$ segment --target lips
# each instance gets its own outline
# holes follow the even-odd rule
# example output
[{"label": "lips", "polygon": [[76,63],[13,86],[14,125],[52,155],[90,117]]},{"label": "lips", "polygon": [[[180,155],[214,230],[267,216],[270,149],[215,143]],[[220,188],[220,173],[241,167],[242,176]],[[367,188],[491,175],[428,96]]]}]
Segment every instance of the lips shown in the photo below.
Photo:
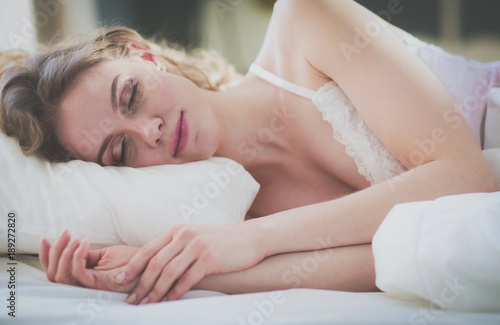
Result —
[{"label": "lips", "polygon": [[184,115],[184,112],[181,111],[180,116],[175,128],[174,137],[172,141],[172,151],[174,152],[173,156],[175,157],[183,151],[186,146],[189,134],[187,123],[186,119]]}]

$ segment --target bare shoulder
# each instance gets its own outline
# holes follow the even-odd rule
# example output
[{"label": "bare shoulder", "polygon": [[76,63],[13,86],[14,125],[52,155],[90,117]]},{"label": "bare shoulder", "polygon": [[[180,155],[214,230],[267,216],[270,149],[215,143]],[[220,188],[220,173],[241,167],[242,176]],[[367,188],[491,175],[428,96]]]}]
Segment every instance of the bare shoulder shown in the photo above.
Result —
[{"label": "bare shoulder", "polygon": [[309,44],[304,41],[309,33],[301,27],[306,24],[310,25],[311,22],[315,20],[316,12],[321,10],[315,4],[324,1],[290,0],[279,0],[275,4],[264,42],[254,63],[269,71],[278,75],[284,79],[310,89],[317,89],[330,80],[325,74],[321,73],[309,64],[303,52],[303,48]]},{"label": "bare shoulder", "polygon": [[339,43],[351,43],[352,37],[349,33],[349,21],[359,19],[359,14],[368,15],[365,19],[375,20],[386,26],[392,26],[374,14],[368,11],[352,0],[278,0],[275,5],[264,43],[255,61],[260,66],[280,76],[284,79],[293,82],[310,89],[317,89],[330,80],[337,81],[326,67],[331,69],[332,54],[339,51]]},{"label": "bare shoulder", "polygon": [[355,9],[361,6],[351,0],[316,0],[312,1],[298,0],[280,0],[275,3],[272,19],[274,23],[273,28],[277,30],[280,37],[280,41],[285,47],[289,47],[293,46],[293,50],[300,52],[300,56],[306,59],[307,63],[317,72],[331,80],[331,76],[324,74],[313,64],[308,60],[319,55],[323,52],[328,43],[331,45],[335,42],[331,34],[335,34],[338,38],[342,32],[342,21],[349,21],[351,15],[353,15],[353,6]]},{"label": "bare shoulder", "polygon": [[271,19],[270,29],[276,32],[279,37],[279,41],[285,44],[290,43],[296,44],[296,42],[301,40],[307,33],[304,27],[308,29],[311,24],[312,23],[317,20],[317,12],[319,3],[325,2],[321,0],[316,1],[294,0],[280,0],[275,3]]},{"label": "bare shoulder", "polygon": [[[272,16],[269,24],[265,39],[255,63],[279,75],[284,79],[312,89],[317,89],[331,78],[315,69],[308,61],[305,54],[305,49],[309,47],[318,48],[321,35],[315,28],[315,24],[319,23],[319,19],[327,20],[331,17],[325,13],[317,15],[322,12],[324,6],[330,7],[333,1],[313,0],[315,1],[299,0],[280,0],[275,3]],[[310,39],[312,36],[315,40]]]}]

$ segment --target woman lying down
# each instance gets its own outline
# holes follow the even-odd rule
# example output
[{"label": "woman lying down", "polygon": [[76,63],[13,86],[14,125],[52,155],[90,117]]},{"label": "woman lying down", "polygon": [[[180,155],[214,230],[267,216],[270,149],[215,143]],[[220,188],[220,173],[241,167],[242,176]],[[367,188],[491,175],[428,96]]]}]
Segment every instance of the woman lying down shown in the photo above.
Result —
[{"label": "woman lying down", "polygon": [[[221,155],[241,163],[262,186],[243,223],[228,225],[178,225],[141,248],[117,246],[91,251],[88,242],[73,238],[66,232],[53,244],[43,239],[39,256],[49,281],[128,293],[127,303],[136,304],[178,299],[191,288],[238,293],[301,287],[356,291],[377,291],[371,240],[388,211],[397,203],[425,200],[460,193],[498,191],[498,184],[481,151],[481,123],[485,110],[487,89],[500,85],[500,62],[484,64],[453,56],[394,27],[353,1],[277,1],[262,48],[248,73],[241,80],[212,53],[199,58],[149,42],[130,29],[119,27],[103,28],[80,38],[66,41],[29,57],[22,57],[4,73],[1,100],[1,128],[6,134],[17,138],[24,152],[53,161],[80,159],[108,166],[138,167],[165,164],[179,164]],[[305,258],[322,257],[314,276],[307,276],[298,267]],[[89,145],[85,135],[104,128],[104,132]],[[474,106],[463,99],[475,96]]]}]

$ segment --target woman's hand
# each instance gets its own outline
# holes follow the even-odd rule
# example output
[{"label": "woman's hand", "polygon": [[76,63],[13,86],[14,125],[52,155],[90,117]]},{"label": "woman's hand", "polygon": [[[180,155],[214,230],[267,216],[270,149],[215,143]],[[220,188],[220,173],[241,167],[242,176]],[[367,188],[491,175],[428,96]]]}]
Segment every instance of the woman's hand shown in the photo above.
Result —
[{"label": "woman's hand", "polygon": [[89,244],[86,240],[82,241],[75,239],[70,243],[71,239],[68,231],[65,231],[52,246],[46,239],[42,239],[39,255],[39,259],[48,279],[53,282],[104,290],[120,292],[129,292],[138,281],[132,281],[126,285],[119,285],[115,283],[115,276],[121,272],[121,267],[127,264],[139,249],[134,247],[119,245],[112,246],[97,250],[89,251]]},{"label": "woman's hand", "polygon": [[161,300],[177,300],[204,277],[210,274],[238,271],[255,265],[265,257],[260,248],[258,233],[246,222],[241,224],[225,225],[176,225],[163,235],[153,240],[143,247],[139,251],[123,269],[116,279],[116,283],[127,284],[143,272],[137,285],[128,297],[127,302],[134,304],[157,302]]}]

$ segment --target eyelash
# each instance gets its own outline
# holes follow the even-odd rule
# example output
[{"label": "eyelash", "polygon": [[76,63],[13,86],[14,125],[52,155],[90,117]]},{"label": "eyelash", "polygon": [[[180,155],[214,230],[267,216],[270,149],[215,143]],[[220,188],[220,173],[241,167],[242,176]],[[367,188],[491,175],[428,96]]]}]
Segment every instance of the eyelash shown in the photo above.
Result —
[{"label": "eyelash", "polygon": [[121,145],[121,155],[119,160],[118,163],[119,166],[124,166],[125,160],[125,147],[126,149],[125,143],[126,137],[123,137]]},{"label": "eyelash", "polygon": [[132,107],[134,103],[135,105],[137,93],[139,83],[137,82],[135,82],[132,88],[130,99],[128,105],[129,112]]}]

